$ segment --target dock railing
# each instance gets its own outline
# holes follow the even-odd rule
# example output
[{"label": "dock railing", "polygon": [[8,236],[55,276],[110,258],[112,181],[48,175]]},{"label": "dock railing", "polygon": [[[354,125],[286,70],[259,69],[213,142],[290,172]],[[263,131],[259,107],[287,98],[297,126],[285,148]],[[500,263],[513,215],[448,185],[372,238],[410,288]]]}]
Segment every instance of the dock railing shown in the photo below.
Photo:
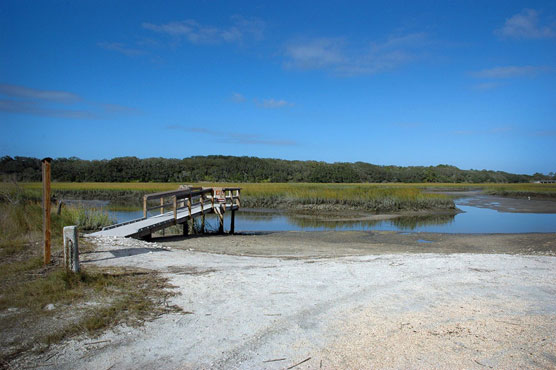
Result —
[{"label": "dock railing", "polygon": [[[148,218],[148,211],[159,209],[161,214],[165,213],[166,209],[171,208],[174,215],[174,219],[177,219],[177,211],[187,207],[191,218],[192,208],[200,204],[201,208],[201,213],[204,213],[205,203],[209,200],[212,208],[215,209],[215,202],[222,203],[227,205],[240,207],[240,194],[241,188],[235,187],[226,187],[222,188],[212,187],[207,188],[193,187],[192,188],[148,194],[143,196],[143,218]],[[160,200],[159,204],[153,206],[149,206],[148,201]]]}]

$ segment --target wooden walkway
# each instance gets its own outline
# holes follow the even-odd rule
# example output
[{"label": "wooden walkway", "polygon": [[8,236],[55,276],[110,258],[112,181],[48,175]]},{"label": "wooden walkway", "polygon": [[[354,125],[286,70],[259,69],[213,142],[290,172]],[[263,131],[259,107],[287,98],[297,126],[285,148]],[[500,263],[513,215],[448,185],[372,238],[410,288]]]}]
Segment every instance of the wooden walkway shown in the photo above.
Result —
[{"label": "wooden walkway", "polygon": [[[231,223],[230,232],[234,234],[235,213],[240,207],[240,188],[188,188],[174,191],[150,194],[143,196],[143,217],[141,218],[109,226],[88,236],[116,236],[149,239],[153,233],[171,226],[180,224],[184,225],[184,234],[188,234],[188,221],[201,217],[201,229],[205,230],[205,214],[216,213],[219,217],[219,231],[223,233],[224,213],[231,210]],[[161,213],[155,216],[148,217],[148,210],[159,209]],[[158,204],[153,206],[148,203],[159,200]],[[171,211],[165,211],[168,207]]]}]

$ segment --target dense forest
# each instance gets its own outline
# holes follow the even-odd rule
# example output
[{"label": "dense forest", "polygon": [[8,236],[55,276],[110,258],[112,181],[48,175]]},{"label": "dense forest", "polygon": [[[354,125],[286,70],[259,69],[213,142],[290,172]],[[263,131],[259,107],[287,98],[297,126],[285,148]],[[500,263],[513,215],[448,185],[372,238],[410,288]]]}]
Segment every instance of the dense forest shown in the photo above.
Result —
[{"label": "dense forest", "polygon": [[[182,159],[120,157],[108,160],[84,160],[77,158],[57,158],[52,161],[52,177],[53,181],[76,182],[197,182],[203,181],[216,182],[302,182],[325,183],[359,183],[402,182],[406,183],[425,182],[468,183],[515,183],[554,178],[554,174],[519,175],[499,171],[477,170],[462,170],[450,165],[401,167],[397,166],[380,166],[362,162],[348,163],[331,163],[312,161],[293,161],[252,157],[216,156],[196,156]],[[41,181],[41,161],[37,158],[4,156],[0,160],[0,177],[21,181]]]}]

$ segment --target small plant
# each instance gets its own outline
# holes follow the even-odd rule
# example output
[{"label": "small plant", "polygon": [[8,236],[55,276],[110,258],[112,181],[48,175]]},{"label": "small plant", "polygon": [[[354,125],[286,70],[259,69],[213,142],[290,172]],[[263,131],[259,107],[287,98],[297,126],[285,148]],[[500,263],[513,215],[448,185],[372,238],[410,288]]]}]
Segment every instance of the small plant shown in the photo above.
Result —
[{"label": "small plant", "polygon": [[78,207],[67,207],[62,213],[65,218],[70,220],[70,224],[76,225],[81,230],[97,230],[115,223],[116,221],[109,216],[109,214],[101,209]]}]

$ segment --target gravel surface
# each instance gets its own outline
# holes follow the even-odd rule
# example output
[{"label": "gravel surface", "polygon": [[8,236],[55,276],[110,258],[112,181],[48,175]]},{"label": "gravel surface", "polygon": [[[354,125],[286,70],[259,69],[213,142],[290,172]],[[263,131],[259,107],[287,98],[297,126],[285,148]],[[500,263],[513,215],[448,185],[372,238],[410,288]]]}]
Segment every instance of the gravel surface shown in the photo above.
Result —
[{"label": "gravel surface", "polygon": [[[275,236],[255,236],[250,242],[252,255],[264,253],[265,257],[224,254],[226,250],[249,236],[195,238],[173,243],[149,243],[128,239],[97,239],[97,251],[82,256],[83,265],[133,266],[158,270],[166,275],[179,293],[168,303],[180,306],[186,312],[167,314],[138,328],[119,326],[96,338],[76,338],[55,346],[43,354],[22,356],[13,367],[37,366],[55,369],[128,369],[132,368],[161,369],[284,369],[302,362],[294,369],[381,368],[556,368],[556,258],[548,255],[453,253],[361,252],[338,256],[331,253],[332,238],[324,248],[319,237],[298,238],[288,235],[279,238]],[[221,249],[212,253],[192,249],[208,242],[221,244]],[[354,236],[351,246],[373,243],[360,236]],[[488,242],[490,235],[474,241],[495,245],[503,243],[503,239]],[[324,253],[294,253],[297,247],[306,251],[313,247]],[[552,243],[554,234],[545,234],[545,243]],[[258,246],[267,252],[257,253]]]}]

